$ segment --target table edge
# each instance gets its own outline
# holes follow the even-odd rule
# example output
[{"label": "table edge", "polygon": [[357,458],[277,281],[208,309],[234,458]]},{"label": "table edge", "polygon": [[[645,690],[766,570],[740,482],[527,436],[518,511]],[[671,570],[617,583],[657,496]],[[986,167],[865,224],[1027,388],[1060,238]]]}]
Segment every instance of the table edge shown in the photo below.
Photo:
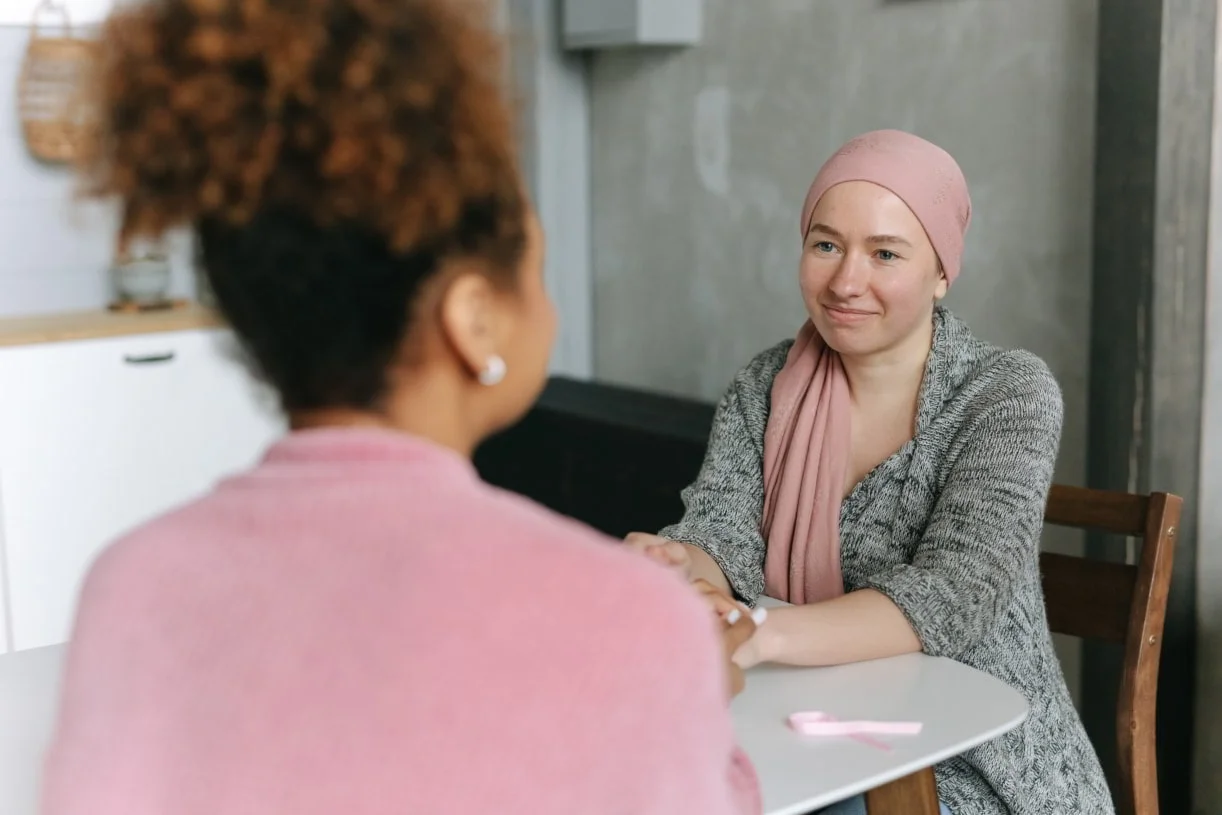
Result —
[{"label": "table edge", "polygon": [[866,781],[847,785],[831,795],[814,796],[799,802],[766,811],[764,815],[806,815],[810,812],[853,797],[916,772],[929,768],[1010,732],[1026,721],[1030,712],[1029,704],[1023,699],[1023,709],[1020,715],[977,736],[960,743],[954,747],[932,753],[928,756],[898,766]]}]

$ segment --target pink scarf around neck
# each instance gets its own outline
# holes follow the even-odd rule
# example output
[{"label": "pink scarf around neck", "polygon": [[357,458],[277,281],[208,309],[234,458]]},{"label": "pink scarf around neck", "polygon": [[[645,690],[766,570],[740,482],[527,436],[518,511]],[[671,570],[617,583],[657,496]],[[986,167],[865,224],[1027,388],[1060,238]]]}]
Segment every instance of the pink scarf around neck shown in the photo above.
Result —
[{"label": "pink scarf around neck", "polygon": [[765,502],[762,529],[766,542],[765,583],[766,595],[795,604],[815,603],[843,595],[839,537],[839,515],[843,489],[848,470],[850,449],[849,386],[839,354],[826,345],[809,320],[802,328],[774,382],[772,403],[765,436],[764,455]]},{"label": "pink scarf around neck", "polygon": [[[765,588],[769,596],[796,604],[820,602],[843,595],[839,517],[851,451],[849,385],[840,355],[825,343],[809,320],[802,328],[772,386],[770,412],[765,433],[763,467],[765,498],[761,530],[766,541]],[[961,169],[946,151],[912,134],[893,130],[868,132],[851,140],[826,162],[810,186],[800,216],[801,238],[805,240],[816,205],[830,187],[850,181],[866,181],[888,189],[904,202],[921,223],[939,259],[949,285],[959,273],[965,234],[971,219],[971,202]]]}]

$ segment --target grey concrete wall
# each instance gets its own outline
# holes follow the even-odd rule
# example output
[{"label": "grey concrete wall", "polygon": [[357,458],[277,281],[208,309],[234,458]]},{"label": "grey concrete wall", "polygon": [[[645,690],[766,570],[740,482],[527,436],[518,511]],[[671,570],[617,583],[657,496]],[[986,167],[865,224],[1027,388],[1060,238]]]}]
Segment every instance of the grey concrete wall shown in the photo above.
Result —
[{"label": "grey concrete wall", "polygon": [[[1197,597],[1197,675],[1194,774],[1194,814],[1209,815],[1222,811],[1222,501],[1216,500],[1222,488],[1222,319],[1222,209],[1217,198],[1222,191],[1222,163],[1215,160],[1212,184],[1215,198],[1211,208],[1211,252],[1208,307],[1208,344],[1206,350],[1205,398],[1203,408],[1200,492],[1202,499],[1198,508]],[[1222,127],[1214,144],[1215,156],[1222,155]],[[1192,512],[1194,508],[1186,507],[1184,512]]]},{"label": "grey concrete wall", "polygon": [[[946,302],[982,336],[997,343],[1030,349],[1048,361],[1065,391],[1066,424],[1057,478],[1081,484],[1084,474],[1089,325],[1092,180],[1097,0],[754,0],[705,0],[706,26],[703,42],[693,49],[596,51],[591,67],[592,195],[596,378],[712,399],[755,352],[795,332],[804,314],[796,283],[798,208],[819,163],[849,136],[881,126],[909,129],[942,145],[962,163],[975,206],[963,272]],[[1076,648],[1062,648],[1068,674],[1077,676]],[[1053,548],[1074,547],[1076,535],[1052,539]]]}]

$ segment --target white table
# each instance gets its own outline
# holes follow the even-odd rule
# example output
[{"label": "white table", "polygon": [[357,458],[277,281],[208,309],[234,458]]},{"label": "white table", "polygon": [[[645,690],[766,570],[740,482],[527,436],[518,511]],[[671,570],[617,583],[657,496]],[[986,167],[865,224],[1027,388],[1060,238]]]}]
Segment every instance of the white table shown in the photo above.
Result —
[{"label": "white table", "polygon": [[[732,711],[740,742],[754,763],[761,782],[766,815],[798,815],[900,779],[993,738],[1019,725],[1028,711],[1023,697],[996,679],[955,662],[917,655],[833,668],[807,669],[761,666],[748,672],[746,691],[733,702]],[[41,758],[51,735],[64,649],[60,645],[0,656],[0,814],[34,815]],[[787,727],[789,713],[812,709],[824,710],[838,717],[922,721],[925,727],[918,736],[879,736],[894,748],[888,752],[845,738],[804,738]]]},{"label": "white table", "polygon": [[[733,702],[732,711],[740,744],[753,761],[760,780],[765,815],[801,815],[862,793],[871,793],[870,812],[937,812],[931,767],[1018,727],[1029,713],[1025,698],[1002,681],[952,660],[913,654],[899,657],[828,668],[798,668],[765,664],[748,671],[745,691]],[[851,738],[805,737],[793,731],[786,722],[791,713],[817,709],[842,720],[922,721],[920,735],[871,737],[892,747],[886,751]],[[765,596],[759,605],[774,609],[788,604]],[[908,803],[915,798],[928,798],[928,810]]]},{"label": "white table", "polygon": [[38,784],[43,754],[50,740],[58,698],[59,680],[65,649],[61,646],[49,646],[0,656],[0,813],[7,815],[36,815]]},{"label": "white table", "polygon": [[[746,690],[733,702],[732,711],[740,743],[753,762],[760,777],[766,815],[801,815],[910,775],[992,739],[1020,725],[1027,715],[1027,704],[1021,695],[995,678],[951,660],[915,654],[876,661],[821,669],[760,666],[748,672]],[[918,736],[873,736],[893,749],[883,750],[849,738],[806,737],[788,728],[788,715],[803,710],[821,710],[841,719],[922,721],[924,727]]]}]

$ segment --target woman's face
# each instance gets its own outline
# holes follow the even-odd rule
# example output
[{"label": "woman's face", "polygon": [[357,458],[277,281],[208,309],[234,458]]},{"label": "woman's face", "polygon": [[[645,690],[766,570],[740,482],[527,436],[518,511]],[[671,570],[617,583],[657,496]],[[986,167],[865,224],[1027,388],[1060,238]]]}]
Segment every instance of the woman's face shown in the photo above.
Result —
[{"label": "woman's face", "polygon": [[919,220],[899,197],[883,187],[864,181],[850,181],[831,187],[814,207],[800,262],[800,285],[807,310],[817,330],[830,347],[848,357],[866,356],[893,349],[929,326],[935,301],[945,295],[947,284],[935,252]]}]

